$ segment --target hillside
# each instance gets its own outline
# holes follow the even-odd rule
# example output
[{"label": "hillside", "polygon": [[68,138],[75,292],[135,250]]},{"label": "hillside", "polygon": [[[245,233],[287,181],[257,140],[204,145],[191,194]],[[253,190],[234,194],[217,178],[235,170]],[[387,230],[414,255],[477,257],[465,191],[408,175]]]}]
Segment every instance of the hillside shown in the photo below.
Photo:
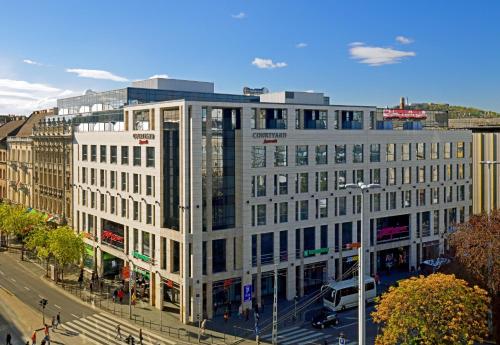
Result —
[{"label": "hillside", "polygon": [[447,104],[427,103],[414,103],[405,107],[411,109],[421,110],[438,111],[448,111],[451,118],[458,118],[481,117],[485,118],[500,117],[500,113],[475,108],[471,107],[451,105]]}]

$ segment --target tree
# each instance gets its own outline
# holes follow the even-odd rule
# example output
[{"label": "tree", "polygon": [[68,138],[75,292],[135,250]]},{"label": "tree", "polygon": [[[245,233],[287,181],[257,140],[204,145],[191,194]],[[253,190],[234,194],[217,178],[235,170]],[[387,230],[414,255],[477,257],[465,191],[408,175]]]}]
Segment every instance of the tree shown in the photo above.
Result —
[{"label": "tree", "polygon": [[450,241],[458,261],[465,269],[487,289],[492,297],[492,301],[493,319],[496,324],[496,336],[499,340],[500,325],[498,325],[500,312],[500,254],[500,210],[494,210],[489,216],[485,214],[471,217],[468,222],[459,225],[456,232],[452,234]]},{"label": "tree", "polygon": [[29,233],[26,239],[26,247],[31,250],[35,250],[37,257],[46,262],[46,274],[48,274],[48,269],[50,257],[52,256],[50,251],[49,244],[49,227],[45,224],[41,224],[43,225],[38,226]]},{"label": "tree", "polygon": [[61,270],[63,283],[64,281],[64,267],[69,264],[79,261],[84,254],[84,250],[85,248],[83,239],[81,235],[76,235],[73,229],[67,226],[61,226],[49,232],[48,238],[49,250],[52,254],[57,262]]},{"label": "tree", "polygon": [[476,286],[470,288],[464,280],[455,278],[455,276],[438,273],[427,277],[421,276],[399,281],[398,287],[392,287],[378,299],[376,309],[372,314],[374,322],[381,324],[383,332],[376,337],[376,345],[409,344],[472,344],[476,341],[480,341],[487,333],[486,323],[489,298],[486,291]]},{"label": "tree", "polygon": [[4,203],[0,203],[0,238],[4,233],[7,234],[7,231],[5,225],[5,221],[8,214],[9,207],[10,206]]}]

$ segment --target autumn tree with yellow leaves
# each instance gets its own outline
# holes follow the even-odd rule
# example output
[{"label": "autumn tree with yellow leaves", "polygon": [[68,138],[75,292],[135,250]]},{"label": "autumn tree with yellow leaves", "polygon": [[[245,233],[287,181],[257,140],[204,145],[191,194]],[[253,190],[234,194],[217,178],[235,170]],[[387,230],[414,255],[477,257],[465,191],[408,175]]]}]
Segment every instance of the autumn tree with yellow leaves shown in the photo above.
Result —
[{"label": "autumn tree with yellow leaves", "polygon": [[378,299],[376,307],[372,315],[374,322],[381,325],[381,332],[376,339],[376,345],[388,345],[399,344],[404,345],[417,344],[428,345],[441,344],[445,345],[466,344],[472,344],[476,341],[481,341],[487,334],[487,315],[489,299],[486,291],[476,286],[470,287],[465,280],[458,279],[453,275],[448,275],[437,273],[426,277],[422,276],[399,281],[398,286],[392,287]]}]

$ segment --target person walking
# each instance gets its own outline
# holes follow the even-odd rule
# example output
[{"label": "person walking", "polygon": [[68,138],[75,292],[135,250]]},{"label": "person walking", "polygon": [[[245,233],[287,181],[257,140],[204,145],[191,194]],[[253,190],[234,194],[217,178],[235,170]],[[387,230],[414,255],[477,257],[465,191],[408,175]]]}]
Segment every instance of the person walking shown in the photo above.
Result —
[{"label": "person walking", "polygon": [[206,325],[207,319],[203,319],[201,323],[201,334],[204,335],[205,335]]},{"label": "person walking", "polygon": [[37,330],[33,331],[33,333],[31,337],[32,345],[36,345],[37,336],[36,335],[36,331]]},{"label": "person walking", "polygon": [[6,345],[12,345],[11,341],[11,337],[12,338],[10,333],[7,333],[6,338]]},{"label": "person walking", "polygon": [[58,312],[56,316],[56,328],[59,327],[60,323],[61,323],[61,319],[60,312]]},{"label": "person walking", "polygon": [[118,291],[118,296],[120,304],[122,304],[123,299],[124,295],[124,293],[122,289],[121,289],[119,290]]},{"label": "person walking", "polygon": [[143,345],[143,337],[142,328],[140,328],[139,333],[139,343],[142,345]]},{"label": "person walking", "polygon": [[116,332],[115,339],[119,338],[120,340],[122,339],[121,328],[120,324],[117,324],[116,328]]},{"label": "person walking", "polygon": [[48,336],[49,334],[49,328],[47,324],[45,324],[44,328],[44,332],[45,336]]},{"label": "person walking", "polygon": [[57,317],[53,316],[51,322],[51,326],[54,331],[57,327],[56,324],[56,318]]}]

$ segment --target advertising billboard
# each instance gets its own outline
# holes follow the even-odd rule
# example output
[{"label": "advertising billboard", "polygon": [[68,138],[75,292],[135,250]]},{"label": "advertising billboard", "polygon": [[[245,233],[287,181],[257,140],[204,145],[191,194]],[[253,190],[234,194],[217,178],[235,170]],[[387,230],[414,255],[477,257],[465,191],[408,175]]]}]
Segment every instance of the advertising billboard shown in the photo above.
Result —
[{"label": "advertising billboard", "polygon": [[386,119],[399,119],[403,120],[410,119],[418,119],[418,120],[427,118],[427,113],[423,110],[417,110],[395,109],[384,109],[383,112],[383,118]]}]

